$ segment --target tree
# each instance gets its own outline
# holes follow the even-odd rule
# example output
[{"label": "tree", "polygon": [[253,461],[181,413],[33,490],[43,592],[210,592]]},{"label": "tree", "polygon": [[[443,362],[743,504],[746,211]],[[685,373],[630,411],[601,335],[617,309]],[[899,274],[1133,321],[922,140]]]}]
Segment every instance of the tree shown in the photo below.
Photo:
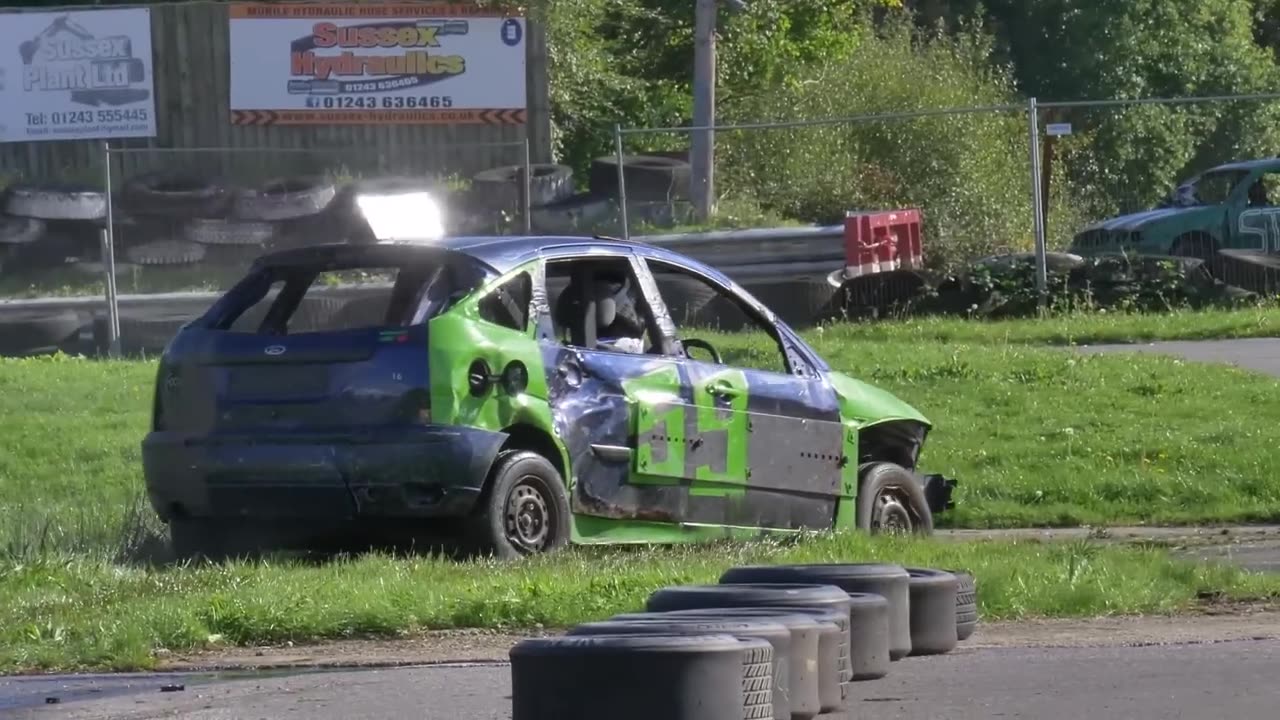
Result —
[{"label": "tree", "polygon": [[[996,36],[998,53],[1012,65],[1019,90],[1042,100],[1121,99],[1259,93],[1274,90],[1278,74],[1272,51],[1256,44],[1255,32],[1273,33],[1280,1],[1272,0],[988,0],[953,0],[944,14],[935,10],[933,19],[954,28],[969,18],[981,18]],[[1063,112],[1058,119],[1072,121],[1083,135],[1071,140],[1064,158],[1080,186],[1095,190],[1100,212],[1147,207],[1180,177],[1241,155],[1273,153],[1280,138],[1273,107],[1256,103],[1187,106],[1151,106]]]}]

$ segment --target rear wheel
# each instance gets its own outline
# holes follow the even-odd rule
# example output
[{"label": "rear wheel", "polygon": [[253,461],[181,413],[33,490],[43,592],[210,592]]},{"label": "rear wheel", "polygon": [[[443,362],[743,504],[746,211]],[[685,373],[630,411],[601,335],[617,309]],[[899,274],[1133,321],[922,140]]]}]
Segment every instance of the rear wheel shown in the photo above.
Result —
[{"label": "rear wheel", "polygon": [[479,512],[473,519],[470,533],[477,551],[504,559],[514,559],[535,554],[557,551],[567,545],[569,538],[570,509],[563,480],[553,465],[540,455],[531,451],[515,450],[501,453],[491,470],[487,493],[482,497]]}]

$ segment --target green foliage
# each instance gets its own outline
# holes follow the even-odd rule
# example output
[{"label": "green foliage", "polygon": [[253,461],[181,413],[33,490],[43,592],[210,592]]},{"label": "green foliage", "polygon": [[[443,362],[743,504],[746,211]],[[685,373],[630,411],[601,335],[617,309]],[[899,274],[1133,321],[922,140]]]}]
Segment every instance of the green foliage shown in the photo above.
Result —
[{"label": "green foliage", "polygon": [[[554,141],[557,158],[582,173],[592,157],[613,152],[612,127],[616,122],[626,127],[676,126],[688,123],[691,112],[691,72],[693,53],[693,4],[687,0],[557,0],[534,6],[547,23]],[[719,87],[722,99],[751,94],[761,88],[796,82],[808,64],[843,55],[858,42],[864,9],[894,2],[890,0],[756,0],[743,13],[721,12],[718,43]],[[671,147],[682,143],[675,137],[649,138],[651,145]]]},{"label": "green foliage", "polygon": [[[720,181],[727,191],[757,198],[767,209],[818,222],[839,222],[846,211],[867,208],[922,207],[925,218],[929,260],[942,267],[1003,247],[1029,248],[1031,221],[1026,123],[1017,113],[984,113],[785,129],[720,132],[718,139]],[[836,118],[890,112],[1016,103],[1012,80],[1004,69],[991,65],[988,42],[976,31],[952,37],[923,38],[900,19],[886,24],[881,33],[867,36],[844,58],[807,66],[798,81],[726,103],[721,112],[736,121],[782,121],[800,118]],[[1073,207],[1068,198],[1058,206]]]},{"label": "green foliage", "polygon": [[[950,22],[976,15],[985,18],[996,33],[998,51],[1012,66],[1020,91],[1044,100],[1123,99],[1273,92],[1279,77],[1271,46],[1257,42],[1275,36],[1277,11],[1273,0],[953,0],[948,12]],[[1047,119],[1074,123],[1078,135],[1066,144],[1064,155],[1073,185],[1088,194],[1094,216],[1148,208],[1180,179],[1228,160],[1273,154],[1280,141],[1280,104],[1243,102],[1194,105],[1083,109],[1053,113]]]}]

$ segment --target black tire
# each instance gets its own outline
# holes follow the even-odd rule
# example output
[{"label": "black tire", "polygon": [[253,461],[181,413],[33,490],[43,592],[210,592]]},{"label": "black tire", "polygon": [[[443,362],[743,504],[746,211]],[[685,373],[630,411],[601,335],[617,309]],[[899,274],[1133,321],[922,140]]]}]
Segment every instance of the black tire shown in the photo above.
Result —
[{"label": "black tire", "polygon": [[0,356],[18,357],[51,354],[77,340],[84,322],[76,311],[69,309],[5,309],[0,315]]},{"label": "black tire", "polygon": [[[869,626],[863,616],[864,611],[875,611],[873,606],[883,606],[879,612],[887,614],[887,607],[882,598],[856,598],[836,587],[818,584],[791,584],[753,583],[749,585],[731,584],[668,587],[655,592],[647,600],[645,610],[652,612],[666,612],[690,609],[717,608],[778,608],[832,611],[850,619],[850,632],[846,644],[852,653],[850,659],[851,679],[857,680],[883,676],[887,671],[887,660],[877,663],[874,658],[877,652],[882,656],[887,655],[887,650],[880,651],[875,649],[882,645],[887,647],[887,640],[880,644],[863,642],[874,638],[867,633],[853,635],[854,627]],[[884,665],[883,672],[874,675],[876,665]],[[860,676],[860,662],[868,661],[869,667],[862,667]]]},{"label": "black tire", "polygon": [[[749,672],[768,674],[761,658],[772,658],[771,646],[766,641],[741,641],[730,635],[637,635],[536,638],[522,641],[511,650],[512,720],[601,720],[744,720],[744,704],[763,695],[763,690],[744,695],[744,676]],[[754,715],[755,720],[765,720],[769,715]],[[758,680],[752,687],[764,684]]]},{"label": "black tire", "polygon": [[203,245],[220,246],[262,246],[276,235],[276,226],[266,222],[242,221],[211,218],[207,219],[196,219],[185,225],[183,235],[187,241]]},{"label": "black tire", "polygon": [[537,234],[585,234],[598,231],[602,228],[612,224],[618,216],[618,207],[615,200],[609,197],[590,194],[578,194],[561,201],[531,208],[531,228]]},{"label": "black tire", "polygon": [[819,584],[833,586],[848,594],[850,599],[852,661],[856,677],[861,667],[865,680],[883,675],[866,676],[883,668],[887,675],[886,656],[889,662],[900,660],[911,652],[909,573],[899,565],[871,563],[846,564],[802,564],[767,566],[747,566],[728,569],[718,581],[727,585],[771,583]]},{"label": "black tire", "polygon": [[956,607],[957,599],[957,578],[950,573],[942,570],[919,568],[906,568],[910,575],[910,595],[912,656],[944,654],[954,649],[957,644]]},{"label": "black tire", "polygon": [[[792,631],[793,646],[802,646],[809,642],[803,635],[811,632],[816,634],[818,666],[817,690],[821,714],[847,710],[848,684],[850,678],[847,649],[848,617],[841,615],[838,611],[808,608],[754,608],[709,608],[673,611],[662,613],[632,613],[617,615],[610,619],[619,620],[668,617],[734,620],[763,618],[782,623]],[[793,677],[791,687],[799,687]]]},{"label": "black tire", "polygon": [[151,173],[130,178],[125,184],[122,194],[122,199],[126,212],[135,217],[171,217],[185,219],[226,217],[230,201],[230,194],[221,181],[202,178],[179,173]]},{"label": "black tire", "polygon": [[810,280],[798,279],[780,282],[754,283],[746,285],[747,290],[763,304],[770,308],[777,316],[789,325],[801,327],[813,324],[816,321],[829,316],[835,292],[825,280]]},{"label": "black tire", "polygon": [[[634,155],[622,157],[627,201],[644,201],[689,200],[691,164],[680,159],[648,155]],[[589,186],[593,194],[619,197],[618,178],[618,159],[615,154],[595,158],[590,171]]]},{"label": "black tire", "polygon": [[957,641],[964,641],[971,637],[976,628],[979,618],[977,606],[977,591],[975,578],[968,572],[949,570],[957,578],[956,609]]},{"label": "black tire", "polygon": [[928,536],[933,534],[933,517],[919,477],[900,466],[886,461],[864,464],[860,469],[860,482],[857,503],[857,527],[872,534],[889,533],[908,533]]},{"label": "black tire", "polygon": [[207,252],[203,245],[187,241],[160,240],[129,248],[125,254],[133,264],[151,266],[171,266],[195,264],[203,260]]},{"label": "black tire", "polygon": [[[811,655],[804,655],[804,649],[793,645],[791,631],[781,623],[763,619],[744,620],[674,619],[661,618],[652,620],[614,620],[581,624],[569,630],[569,636],[643,634],[666,635],[670,634],[711,635],[726,634],[741,639],[753,639],[766,640],[772,647],[771,716],[799,720],[808,720],[816,715],[818,704],[816,681],[811,696],[803,690],[792,686],[797,666],[816,661],[816,642]],[[816,675],[809,673],[815,681]],[[744,716],[748,714],[744,705]]]},{"label": "black tire", "polygon": [[702,281],[674,273],[665,274],[658,286],[668,313],[677,327],[719,327],[719,318],[706,311],[708,307],[719,295],[713,287]]},{"label": "black tire", "polygon": [[[475,174],[472,179],[472,190],[487,207],[498,210],[506,209],[519,211],[521,189],[518,181],[524,165],[511,165],[485,170]],[[565,200],[573,194],[572,168],[564,165],[535,163],[530,165],[530,207],[550,205]]]},{"label": "black tire", "polygon": [[105,194],[91,187],[70,185],[15,185],[7,189],[4,211],[11,215],[46,220],[100,220],[106,216],[107,199]]},{"label": "black tire", "polygon": [[486,489],[479,502],[479,511],[471,520],[472,543],[477,551],[504,559],[516,559],[530,555],[556,552],[568,544],[570,532],[570,509],[563,479],[553,465],[544,457],[531,451],[514,450],[501,452],[495,461],[487,480]]},{"label": "black tire", "polygon": [[36,241],[44,235],[47,226],[42,220],[34,218],[0,216],[0,246],[9,245],[25,245]]},{"label": "black tire", "polygon": [[232,202],[232,213],[235,218],[249,221],[268,222],[291,220],[312,216],[324,211],[335,198],[337,191],[333,183],[323,178],[315,177],[298,177],[294,178],[275,178],[255,187],[238,191]]}]

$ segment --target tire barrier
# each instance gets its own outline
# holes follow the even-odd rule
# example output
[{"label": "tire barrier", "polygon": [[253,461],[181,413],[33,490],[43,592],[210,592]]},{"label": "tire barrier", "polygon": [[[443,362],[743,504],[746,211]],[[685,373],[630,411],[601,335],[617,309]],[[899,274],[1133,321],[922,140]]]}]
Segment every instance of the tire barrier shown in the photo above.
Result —
[{"label": "tire barrier", "polygon": [[160,240],[130,248],[125,254],[132,263],[143,266],[164,266],[187,265],[197,263],[205,257],[206,251],[205,247],[193,242],[169,240]]},{"label": "tire barrier", "polygon": [[4,212],[13,216],[44,220],[98,221],[106,217],[107,200],[104,193],[89,187],[69,185],[14,185],[5,190]]},{"label": "tire barrier", "polygon": [[767,641],[772,647],[771,684],[771,715],[775,718],[789,718],[793,720],[808,720],[817,713],[816,683],[812,696],[805,692],[804,683],[793,687],[797,668],[816,661],[816,646],[811,657],[804,650],[793,645],[791,631],[780,623],[762,619],[734,621],[685,618],[666,621],[607,621],[581,624],[568,631],[570,636],[580,635],[675,634],[704,635],[727,634],[739,639],[754,638]]},{"label": "tire barrier", "polygon": [[956,647],[958,640],[956,617],[957,591],[957,578],[952,574],[942,570],[918,568],[907,568],[910,578],[910,602],[911,652],[912,656],[943,654],[951,651]]},{"label": "tire barrier", "polygon": [[273,179],[259,186],[237,191],[232,200],[231,212],[236,219],[248,221],[271,222],[297,219],[312,216],[324,211],[335,198],[337,190],[333,183],[321,178],[311,177],[286,178]]},{"label": "tire barrier", "polygon": [[[645,202],[681,200],[689,200],[691,166],[687,161],[676,158],[653,155],[622,156],[622,164],[626,198],[629,203],[635,201]],[[589,187],[593,194],[619,197],[618,176],[618,159],[616,155],[606,155],[593,160],[589,177]]]},{"label": "tire barrier", "polygon": [[977,590],[975,578],[967,572],[952,570],[950,572],[957,577],[956,611],[957,641],[964,641],[971,637],[976,628],[979,618],[977,606]]},{"label": "tire barrier", "polygon": [[187,220],[198,218],[212,218],[225,217],[230,203],[230,193],[225,183],[219,179],[208,179],[198,176],[179,173],[150,173],[131,178],[125,183],[121,197],[124,210],[134,217],[169,217]]},{"label": "tire barrier", "polygon": [[[771,705],[757,701],[767,694],[764,690],[744,691],[746,675],[767,677],[772,660],[772,645],[762,640],[744,641],[728,634],[680,635],[638,635],[632,634],[542,638],[522,641],[511,650],[512,720],[697,720],[772,720]],[[750,716],[745,709],[749,707],[756,711]]]},{"label": "tire barrier", "polygon": [[[511,165],[486,170],[475,174],[472,179],[473,190],[488,209],[519,211],[521,207],[520,198],[523,191],[519,184],[524,165]],[[561,202],[573,195],[573,173],[571,168],[563,164],[530,164],[529,193],[529,203],[531,207],[541,207]]]},{"label": "tire barrier", "polygon": [[[889,673],[890,613],[895,604],[907,612],[908,653],[913,656],[944,653],[957,646],[958,617],[976,617],[976,583],[971,573],[875,563],[736,567],[725,572],[719,585],[666,586],[650,594],[641,610],[571,627],[563,637],[526,640],[511,650],[513,718],[520,720],[620,718],[730,718],[806,720],[851,712],[850,681],[880,678]],[[867,662],[868,649],[877,656],[879,661]]]},{"label": "tire barrier", "polygon": [[[781,623],[791,629],[793,647],[806,647],[810,643],[815,643],[817,660],[815,678],[820,714],[847,710],[848,672],[847,644],[848,618],[842,617],[838,612],[805,608],[710,608],[675,611],[664,613],[630,613],[613,616],[612,620],[680,618],[692,618],[728,620],[751,619],[766,619]],[[794,665],[791,688],[801,687],[804,680],[794,677]]]},{"label": "tire barrier", "polygon": [[909,573],[899,565],[868,563],[850,564],[822,564],[737,567],[726,571],[718,581],[723,584],[758,583],[817,583],[833,585],[848,593],[881,595],[887,601],[888,649],[890,662],[899,660],[911,654]]}]

